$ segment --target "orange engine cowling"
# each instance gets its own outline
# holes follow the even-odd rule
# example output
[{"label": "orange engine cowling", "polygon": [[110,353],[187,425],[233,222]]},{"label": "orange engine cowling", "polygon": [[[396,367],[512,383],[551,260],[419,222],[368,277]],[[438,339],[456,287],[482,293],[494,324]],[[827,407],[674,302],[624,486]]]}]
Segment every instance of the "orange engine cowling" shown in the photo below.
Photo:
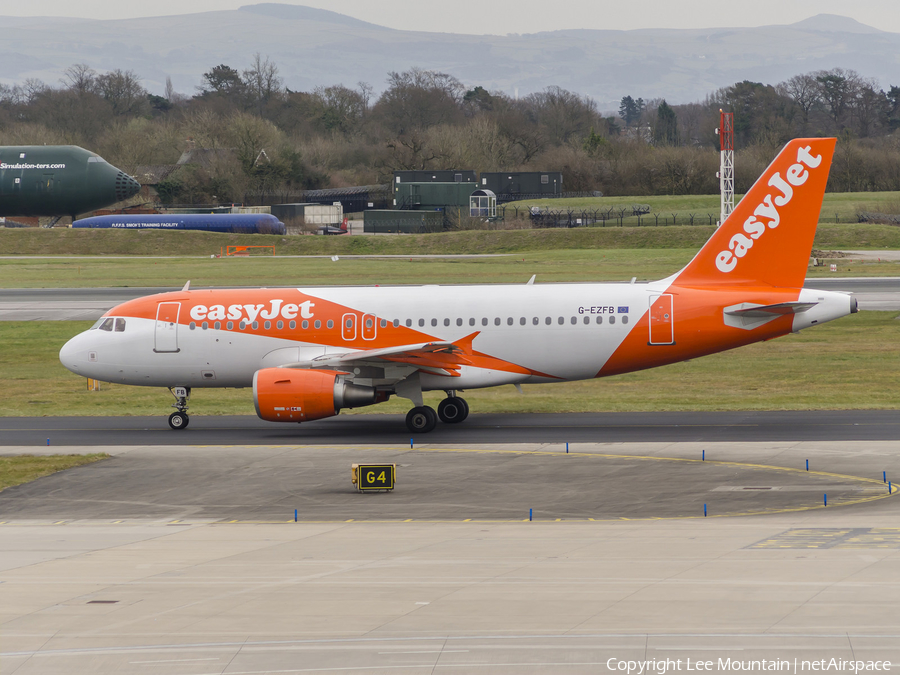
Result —
[{"label": "orange engine cowling", "polygon": [[346,382],[342,374],[334,371],[281,368],[266,368],[255,372],[253,380],[253,397],[258,416],[264,420],[276,422],[302,422],[334,416],[343,408],[363,407],[387,399],[373,388]]}]

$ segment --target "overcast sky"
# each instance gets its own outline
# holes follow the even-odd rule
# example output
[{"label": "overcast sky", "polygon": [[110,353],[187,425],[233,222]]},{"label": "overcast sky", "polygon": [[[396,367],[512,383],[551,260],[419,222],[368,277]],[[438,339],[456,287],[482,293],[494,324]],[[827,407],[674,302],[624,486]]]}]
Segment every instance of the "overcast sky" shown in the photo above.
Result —
[{"label": "overcast sky", "polygon": [[[900,32],[900,11],[896,0],[748,0],[737,2],[722,0],[633,0],[458,0],[438,3],[425,0],[305,0],[301,2],[284,2],[332,10],[367,21],[400,29],[479,34],[531,33],[540,31],[579,28],[604,29],[669,28],[692,28],[789,24],[821,13],[840,14],[885,31]],[[66,16],[113,19],[180,14],[228,9],[256,3],[252,0],[158,0],[137,2],[133,0],[42,0],[38,3],[18,0],[0,0],[0,16]]]}]

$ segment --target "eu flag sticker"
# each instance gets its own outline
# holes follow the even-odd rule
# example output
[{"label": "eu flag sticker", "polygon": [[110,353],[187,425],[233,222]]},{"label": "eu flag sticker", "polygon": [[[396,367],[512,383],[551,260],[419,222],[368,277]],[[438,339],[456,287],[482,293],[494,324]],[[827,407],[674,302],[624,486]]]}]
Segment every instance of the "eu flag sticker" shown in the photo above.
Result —
[{"label": "eu flag sticker", "polygon": [[628,306],[618,306],[617,309],[617,313],[623,313],[627,314],[629,310]]}]

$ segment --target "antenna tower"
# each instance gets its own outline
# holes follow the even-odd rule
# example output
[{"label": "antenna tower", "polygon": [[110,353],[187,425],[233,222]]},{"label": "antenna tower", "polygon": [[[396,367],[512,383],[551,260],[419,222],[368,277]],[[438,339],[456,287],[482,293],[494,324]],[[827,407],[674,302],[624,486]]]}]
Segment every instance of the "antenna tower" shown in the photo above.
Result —
[{"label": "antenna tower", "polygon": [[720,185],[720,219],[719,224],[723,223],[734,209],[734,128],[733,113],[727,113],[720,110],[720,125],[717,130],[720,140],[720,169],[719,173]]}]

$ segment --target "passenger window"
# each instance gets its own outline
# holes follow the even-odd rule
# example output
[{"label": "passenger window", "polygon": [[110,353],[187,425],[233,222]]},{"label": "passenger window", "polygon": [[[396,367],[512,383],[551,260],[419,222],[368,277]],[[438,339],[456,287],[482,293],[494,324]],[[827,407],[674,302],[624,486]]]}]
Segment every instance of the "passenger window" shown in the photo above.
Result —
[{"label": "passenger window", "polygon": [[482,324],[483,326],[487,326],[488,324],[488,319],[485,317],[483,317],[482,320]]},{"label": "passenger window", "polygon": [[584,316],[583,323],[586,325],[590,323],[590,317],[588,316]]},{"label": "passenger window", "polygon": [[561,316],[559,317],[558,318],[558,323],[559,325],[563,325],[565,321],[564,319],[565,318]]},{"label": "passenger window", "polygon": [[552,321],[551,317],[546,317],[545,320],[545,324],[549,326],[550,324],[551,326]]},{"label": "passenger window", "polygon": [[627,324],[628,322],[628,316],[626,315],[622,317],[622,322],[623,324]]},{"label": "passenger window", "polygon": [[420,327],[424,327],[425,323],[425,320],[422,318],[421,317],[418,321],[419,328]]},{"label": "passenger window", "polygon": [[512,317],[508,317],[507,321],[507,325],[512,326],[514,322],[514,320]]},{"label": "passenger window", "polygon": [[257,321],[253,321],[255,322],[252,322],[251,326],[253,330],[257,330],[259,328],[259,324]]},{"label": "passenger window", "polygon": [[577,319],[574,315],[572,318],[571,316],[571,324],[575,325],[577,323]]},{"label": "passenger window", "polygon": [[400,323],[399,319],[394,319],[392,323],[393,327],[399,327]]},{"label": "passenger window", "polygon": [[301,325],[304,330],[308,329],[309,327],[309,322],[305,320],[303,320]]},{"label": "passenger window", "polygon": [[526,319],[525,317],[521,317],[520,320],[520,325],[522,325],[522,326],[526,325]]},{"label": "passenger window", "polygon": [[437,319],[435,318],[434,317],[431,321],[431,325],[432,327],[436,327],[437,325]]},{"label": "passenger window", "polygon": [[498,326],[501,324],[501,320],[499,317],[495,317],[494,322],[495,325]]},{"label": "passenger window", "polygon": [[315,320],[314,324],[314,328],[316,329],[320,329],[321,327],[321,321],[319,320]]},{"label": "passenger window", "polygon": [[445,318],[444,321],[444,326],[447,327],[450,325],[450,321],[449,318]]},{"label": "passenger window", "polygon": [[539,317],[533,317],[532,323],[536,326],[539,325]]},{"label": "passenger window", "polygon": [[469,319],[469,325],[474,327],[476,322],[474,317],[473,317]]},{"label": "passenger window", "polygon": [[461,326],[463,325],[463,321],[462,318],[457,318],[456,323],[457,326]]},{"label": "passenger window", "polygon": [[227,330],[233,330],[234,325],[232,321],[228,321],[226,325]]},{"label": "passenger window", "polygon": [[208,322],[204,321],[201,325],[201,328],[204,330],[208,330]]},{"label": "passenger window", "polygon": [[276,325],[278,330],[282,330],[284,327],[284,322],[280,320],[279,320]]},{"label": "passenger window", "polygon": [[[190,330],[195,330],[196,328],[196,323],[194,322],[190,322],[189,327]],[[102,327],[101,328],[102,330]]]},{"label": "passenger window", "polygon": [[115,321],[115,332],[125,332],[126,323],[125,319],[117,318]]},{"label": "passenger window", "polygon": [[220,330],[221,328],[221,322],[217,321],[216,321],[214,325],[215,330]]},{"label": "passenger window", "polygon": [[[296,328],[296,322],[292,320],[289,324],[289,328],[292,330]],[[306,323],[305,321],[304,323]]]},{"label": "passenger window", "polygon": [[114,323],[114,319],[108,318],[103,321],[99,327],[100,330],[103,330],[108,332],[112,332]]},{"label": "passenger window", "polygon": [[610,316],[609,319],[609,323],[611,324],[615,324],[616,320],[616,317],[614,316]]},{"label": "passenger window", "polygon": [[596,319],[596,323],[598,324],[602,324],[603,323],[603,319],[602,315],[598,315]]}]

